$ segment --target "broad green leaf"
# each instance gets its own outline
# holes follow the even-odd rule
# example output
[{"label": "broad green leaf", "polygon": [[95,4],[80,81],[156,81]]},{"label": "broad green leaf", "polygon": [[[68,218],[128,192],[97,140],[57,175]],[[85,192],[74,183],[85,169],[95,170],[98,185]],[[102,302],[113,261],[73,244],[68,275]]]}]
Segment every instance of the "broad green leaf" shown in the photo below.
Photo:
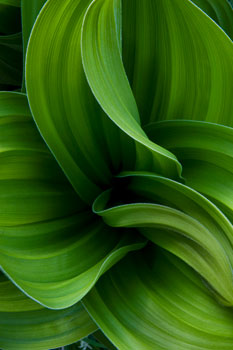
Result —
[{"label": "broad green leaf", "polygon": [[165,122],[153,123],[146,126],[145,130],[152,141],[155,140],[164,147],[170,150],[176,155],[182,164],[183,168],[183,174],[187,185],[201,192],[217,204],[232,221],[233,217],[233,205],[231,200],[233,193],[233,130],[232,128],[204,122],[188,121],[163,121]]},{"label": "broad green leaf", "polygon": [[0,36],[0,84],[4,86],[6,85],[21,86],[22,74],[22,66],[23,68],[22,59],[22,37],[20,32],[16,34]]},{"label": "broad green leaf", "polygon": [[128,256],[106,273],[98,282],[92,290],[84,299],[84,304],[90,314],[102,330],[119,350],[136,349],[155,350],[231,350],[233,346],[233,309],[221,307],[209,294],[207,290],[200,280],[197,274],[185,264],[175,257],[158,249],[150,247],[141,252]]},{"label": "broad green leaf", "polygon": [[33,116],[44,138],[75,189],[82,199],[90,204],[101,190],[110,184],[112,180],[112,174],[116,174],[123,169],[131,169],[135,162],[135,147],[134,142],[116,127],[103,112],[96,101],[87,83],[82,64],[80,43],[82,22],[86,10],[91,0],[77,0],[54,1],[48,0],[38,17],[31,35],[27,53],[26,70],[26,82],[29,101]]},{"label": "broad green leaf", "polygon": [[140,125],[140,117],[137,108],[124,68],[121,55],[121,40],[119,40],[119,24],[121,21],[121,1],[109,0],[98,0],[92,2],[85,16],[82,33],[82,52],[83,64],[89,84],[98,102],[109,117],[116,125],[137,142],[137,147],[138,157],[140,161],[138,165],[141,168],[145,158],[149,157],[152,168],[164,175],[175,177],[180,176],[181,167],[177,160],[171,153],[155,144],[149,140]]},{"label": "broad green leaf", "polygon": [[232,97],[233,83],[233,44],[229,37],[201,10],[189,0],[150,0],[146,1],[136,0],[128,0],[123,2],[122,12],[123,60],[125,69],[137,103],[143,127],[148,122],[161,120],[178,119],[203,120],[226,125],[232,125],[233,117],[233,101]]},{"label": "broad green leaf", "polygon": [[106,226],[100,218],[94,216],[91,211],[83,207],[83,203],[74,191],[59,168],[40,136],[32,120],[25,95],[16,93],[0,93],[0,158],[1,162],[0,185],[0,264],[5,273],[22,289],[33,298],[47,307],[56,309],[70,306],[80,300],[90,289],[99,277],[103,273],[131,250],[138,249],[145,245],[146,240],[127,230],[119,231]]},{"label": "broad green leaf", "polygon": [[13,34],[21,31],[21,26],[20,5],[20,0],[0,0],[0,34]]},{"label": "broad green leaf", "polygon": [[229,36],[232,40],[233,38],[233,10],[232,5],[231,5],[229,0],[192,0],[192,2],[196,4],[199,7],[215,21]]},{"label": "broad green leaf", "polygon": [[135,233],[131,233],[126,230],[120,231],[109,228],[100,220],[94,220],[90,213],[82,212],[74,216],[50,222],[0,229],[1,238],[0,261],[3,269],[14,282],[28,294],[42,304],[50,308],[57,309],[67,307],[79,301],[92,287],[101,275],[130,251],[139,249],[145,245],[145,241]]},{"label": "broad green leaf", "polygon": [[219,295],[221,302],[233,306],[233,278],[232,274],[233,258],[232,250],[233,238],[233,227],[223,214],[208,200],[197,192],[177,182],[154,175],[131,173],[122,178],[127,182],[117,189],[116,194],[107,191],[98,197],[93,206],[94,211],[101,216],[107,224],[113,227],[135,227],[151,241],[178,256],[202,275],[205,279]]},{"label": "broad green leaf", "polygon": [[[29,0],[31,1],[25,0],[21,0],[22,25],[23,41],[23,55],[24,69],[25,71],[25,59],[28,40],[33,26],[37,16],[42,7],[46,1],[47,0]],[[24,72],[22,86],[22,92],[25,92],[25,72]]]},{"label": "broad green leaf", "polygon": [[34,124],[28,106],[26,96],[20,93],[0,92],[0,152],[1,168],[0,179],[0,201],[1,205],[0,224],[1,227],[28,224],[41,221],[50,220],[75,214],[84,207],[83,203],[75,193],[65,177],[43,141]]},{"label": "broad green leaf", "polygon": [[22,16],[22,27],[23,31],[24,51],[24,56],[26,52],[27,43],[33,26],[37,16],[40,10],[46,1],[47,0],[33,0],[29,1],[25,0],[21,0]]},{"label": "broad green leaf", "polygon": [[95,331],[97,327],[83,307],[80,302],[67,309],[57,311],[46,309],[31,299],[30,299],[17,288],[0,272],[0,347],[5,350],[26,349],[32,349],[41,350],[53,348],[74,342],[82,338]]}]

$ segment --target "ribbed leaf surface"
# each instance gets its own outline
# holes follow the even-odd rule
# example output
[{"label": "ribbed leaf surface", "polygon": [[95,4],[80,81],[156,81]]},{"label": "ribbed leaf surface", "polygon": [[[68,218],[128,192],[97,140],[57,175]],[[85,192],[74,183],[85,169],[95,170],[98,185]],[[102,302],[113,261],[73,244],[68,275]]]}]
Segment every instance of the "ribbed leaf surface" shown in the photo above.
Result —
[{"label": "ribbed leaf surface", "polygon": [[0,347],[4,349],[48,349],[71,343],[94,331],[97,326],[119,350],[233,350],[233,204],[233,98],[233,9],[228,0],[31,0],[0,0],[0,89],[15,90],[21,88],[21,92],[0,92],[0,99],[0,287]]},{"label": "ribbed leaf surface", "polygon": [[95,330],[96,326],[80,303],[77,304],[70,308],[57,311],[46,309],[34,301],[30,299],[17,288],[1,273],[0,276],[0,348],[13,350],[18,349],[35,349],[42,350],[54,347],[62,346],[75,341],[86,336]]},{"label": "ribbed leaf surface", "polygon": [[103,276],[94,288],[84,299],[85,306],[100,327],[119,349],[124,350],[132,349],[163,350],[208,350],[232,350],[233,339],[232,310],[223,308],[209,295],[196,274],[182,262],[173,256],[162,251],[146,248],[145,251],[131,255],[123,260]]}]

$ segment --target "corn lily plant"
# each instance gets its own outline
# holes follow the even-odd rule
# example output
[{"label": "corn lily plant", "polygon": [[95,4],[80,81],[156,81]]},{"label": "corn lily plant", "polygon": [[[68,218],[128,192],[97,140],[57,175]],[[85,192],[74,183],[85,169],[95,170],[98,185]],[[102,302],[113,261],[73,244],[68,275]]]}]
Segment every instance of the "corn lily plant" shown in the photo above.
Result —
[{"label": "corn lily plant", "polygon": [[0,348],[8,350],[49,349],[73,343],[100,329],[114,346],[108,347],[123,350],[233,350],[233,340],[233,94],[233,14],[230,1],[224,0],[0,0],[0,195]]}]

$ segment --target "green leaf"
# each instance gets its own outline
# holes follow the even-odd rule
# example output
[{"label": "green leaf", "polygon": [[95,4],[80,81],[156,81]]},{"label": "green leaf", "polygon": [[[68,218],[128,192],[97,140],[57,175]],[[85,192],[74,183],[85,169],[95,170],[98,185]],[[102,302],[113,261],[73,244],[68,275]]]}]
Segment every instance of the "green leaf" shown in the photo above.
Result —
[{"label": "green leaf", "polygon": [[233,117],[233,101],[232,97],[233,83],[233,67],[232,63],[233,51],[233,44],[229,37],[201,10],[189,0],[160,0],[156,1],[150,0],[143,2],[139,0],[123,1],[122,15],[123,57],[124,66],[134,95],[138,106],[141,119],[143,126],[151,121],[180,119],[201,120],[228,125],[232,125]]},{"label": "green leaf", "polygon": [[[25,0],[21,0],[22,25],[23,39],[23,55],[24,69],[25,71],[25,59],[27,46],[29,37],[33,26],[37,16],[42,7],[46,1],[47,0],[29,0],[31,1]],[[24,72],[22,86],[22,92],[25,92],[26,89],[25,84],[25,72]]]},{"label": "green leaf", "polygon": [[1,227],[28,224],[41,221],[50,220],[74,214],[85,206],[75,193],[65,177],[43,141],[34,124],[28,106],[26,96],[20,93],[2,92],[0,94],[0,142],[1,146],[0,153],[1,164],[0,185],[0,190],[1,196],[0,200],[2,209],[0,217]]},{"label": "green leaf", "polygon": [[113,174],[117,173],[123,169],[128,169],[132,167],[135,161],[135,144],[113,124],[103,112],[93,96],[87,83],[82,64],[80,43],[82,22],[86,10],[91,1],[87,0],[78,1],[70,0],[56,2],[48,0],[37,20],[31,35],[27,53],[26,72],[26,83],[30,107],[37,124],[44,138],[75,189],[84,201],[91,204],[100,191],[111,183]]},{"label": "green leaf", "polygon": [[82,53],[83,63],[88,82],[97,100],[103,109],[116,125],[137,142],[137,147],[139,162],[138,166],[142,168],[145,161],[144,157],[150,157],[150,163],[152,163],[152,168],[158,172],[171,177],[177,177],[180,175],[181,167],[174,156],[166,150],[151,142],[147,137],[140,125],[140,118],[132,92],[124,70],[121,54],[121,42],[118,27],[121,20],[121,1],[106,0],[108,1],[99,0],[92,2],[86,14],[82,32]]},{"label": "green leaf", "polygon": [[178,256],[202,275],[205,279],[219,295],[221,302],[227,305],[233,305],[232,293],[233,289],[232,267],[233,263],[232,247],[233,241],[233,227],[223,214],[207,199],[188,187],[171,180],[154,175],[133,173],[122,176],[127,183],[117,190],[116,199],[108,190],[98,197],[93,206],[94,211],[101,216],[107,224],[113,227],[133,227],[138,228],[139,232],[144,235],[154,243],[164,248]]},{"label": "green leaf", "polygon": [[37,16],[42,7],[46,1],[47,0],[31,0],[30,2],[26,0],[21,0],[22,16],[22,20],[24,48],[24,56],[26,52],[27,43],[33,26]]},{"label": "green leaf", "polygon": [[203,122],[189,121],[165,121],[163,122],[149,124],[145,129],[151,140],[155,140],[164,147],[168,149],[176,155],[182,164],[183,168],[183,174],[187,185],[202,193],[219,206],[228,217],[233,221],[233,205],[231,200],[233,192],[233,129],[229,127]]},{"label": "green leaf", "polygon": [[6,35],[0,36],[0,84],[5,85],[21,86],[22,74],[22,69],[23,65],[22,60],[22,37],[21,33],[16,33],[18,34]]},{"label": "green leaf", "polygon": [[196,4],[199,7],[215,21],[229,36],[232,40],[233,38],[233,10],[232,5],[231,5],[229,0],[192,0],[192,2]]},{"label": "green leaf", "polygon": [[5,5],[14,7],[18,7],[22,6],[20,4],[21,0],[0,0],[0,4],[3,5]]},{"label": "green leaf", "polygon": [[128,256],[106,273],[92,290],[84,299],[85,306],[98,325],[119,350],[138,349],[155,350],[178,350],[231,350],[233,345],[233,337],[232,310],[220,306],[208,293],[195,272],[177,258],[154,247],[150,247],[141,252]]},{"label": "green leaf", "polygon": [[81,299],[92,287],[101,275],[130,251],[139,249],[145,245],[145,240],[132,233],[123,230],[120,232],[107,227],[99,220],[94,220],[90,213],[81,212],[73,217],[37,224],[6,228],[1,231],[1,241],[0,260],[2,267],[9,277],[21,288],[28,294],[42,304],[50,308],[57,309],[63,308],[72,305]]},{"label": "green leaf", "polygon": [[53,348],[74,342],[86,336],[96,330],[97,327],[83,307],[80,302],[65,310],[57,311],[46,309],[34,301],[30,299],[17,288],[0,272],[0,345],[1,349],[13,350],[18,349],[35,349],[41,350]]},{"label": "green leaf", "polygon": [[[65,174],[66,178],[34,127],[24,94],[0,95],[0,155],[1,161],[0,184],[0,263],[4,272],[21,289],[41,304],[54,309],[69,307],[84,298],[85,305],[102,330],[119,349],[174,350],[231,350],[233,345],[232,313],[233,299],[233,226],[220,210],[205,197],[211,199],[232,219],[231,206],[226,187],[232,188],[231,130],[208,122],[232,125],[233,107],[231,92],[233,87],[232,42],[216,22],[230,35],[231,27],[228,23],[231,8],[223,6],[223,1],[200,0],[199,4],[202,8],[208,3],[208,15],[219,3],[215,22],[190,0],[126,0],[68,0],[60,1],[48,0],[36,20],[36,16],[43,1],[34,1],[30,4],[23,0],[24,51],[34,21],[26,57],[26,82],[30,109],[42,135]],[[146,126],[148,122],[181,118],[206,121],[203,123],[175,123],[172,127]],[[150,248],[132,255],[128,253],[146,246],[149,238]],[[181,166],[183,161],[186,185],[181,184]],[[153,243],[171,252],[174,256],[155,248]],[[94,213],[86,208],[102,192],[93,205]],[[125,170],[117,179],[113,176]]]},{"label": "green leaf", "polygon": [[16,93],[0,93],[0,143],[1,147],[0,202],[1,209],[0,220],[0,264],[7,275],[22,289],[29,295],[47,307],[56,309],[70,306],[80,300],[90,289],[99,277],[103,273],[131,250],[138,249],[145,245],[146,240],[134,234],[129,230],[118,231],[107,227],[100,218],[96,217],[84,207],[83,203],[74,191],[59,168],[37,131],[32,120],[25,95]]}]

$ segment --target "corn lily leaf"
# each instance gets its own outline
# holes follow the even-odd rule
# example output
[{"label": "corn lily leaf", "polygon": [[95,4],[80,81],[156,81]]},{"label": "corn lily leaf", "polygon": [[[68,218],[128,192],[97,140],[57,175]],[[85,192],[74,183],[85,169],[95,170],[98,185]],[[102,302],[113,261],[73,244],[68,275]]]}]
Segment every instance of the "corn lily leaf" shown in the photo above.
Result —
[{"label": "corn lily leaf", "polygon": [[[81,212],[80,215],[53,222],[23,226],[16,228],[12,227],[1,232],[4,236],[1,240],[1,251],[0,260],[3,269],[12,280],[26,293],[45,306],[54,309],[60,309],[72,305],[81,299],[92,287],[101,275],[109,268],[126,255],[129,251],[139,249],[145,245],[145,239],[138,238],[136,233],[131,234],[124,230],[120,233],[116,230],[106,227],[101,221],[93,220],[90,214]],[[28,244],[24,243],[27,238]]]},{"label": "corn lily leaf", "polygon": [[[112,178],[112,173],[117,173],[126,164],[131,167],[135,160],[135,144],[119,130],[108,118],[103,112],[94,98],[87,83],[82,64],[80,43],[82,22],[86,10],[91,0],[75,1],[69,0],[61,2],[48,1],[41,12],[34,27],[30,40],[27,53],[26,72],[26,83],[30,107],[37,124],[47,143],[75,189],[83,200],[91,204],[94,199],[101,189],[110,185]],[[56,49],[52,46],[56,41]]]},{"label": "corn lily leaf", "polygon": [[89,209],[87,210],[68,182],[51,155],[36,129],[32,120],[25,95],[16,93],[2,93],[0,95],[1,103],[0,122],[1,134],[0,139],[1,149],[0,204],[2,208],[0,219],[0,264],[7,275],[26,293],[47,307],[56,309],[70,306],[81,299],[89,290],[96,281],[100,275],[120,259],[129,251],[140,248],[145,245],[146,240],[131,234],[130,230],[119,233],[106,226],[99,218],[95,218]]},{"label": "corn lily leaf", "polygon": [[206,291],[197,274],[185,264],[175,257],[158,249],[152,247],[128,256],[106,273],[92,290],[84,299],[84,304],[90,314],[108,337],[118,349],[125,350],[132,349],[163,350],[167,349],[172,350],[198,350],[202,349],[215,350],[231,350],[233,342],[233,325],[232,320],[233,316],[232,309],[222,308]]},{"label": "corn lily leaf", "polygon": [[[81,300],[101,329],[119,349],[229,350],[233,348],[232,329],[233,285],[232,268],[233,226],[221,209],[230,217],[231,208],[226,199],[226,189],[218,201],[209,188],[215,185],[217,176],[223,176],[228,184],[231,180],[231,132],[233,104],[231,93],[233,86],[233,47],[227,22],[230,14],[221,0],[217,19],[212,20],[202,9],[204,1],[199,6],[188,0],[67,0],[61,1],[47,0],[33,26],[26,54],[26,88],[30,111],[24,94],[0,94],[0,157],[1,161],[0,184],[0,264],[6,276],[27,295],[43,306],[52,309],[68,308]],[[25,2],[24,7],[33,16],[23,19],[27,33],[23,34],[25,43],[42,2],[35,1],[30,5]],[[217,170],[208,187],[197,178],[191,179],[192,170],[191,161],[207,177],[207,169]],[[184,127],[174,126],[166,128],[167,137],[157,136],[161,124],[184,119]],[[172,136],[175,146],[169,145],[169,136],[177,129],[178,137]],[[186,124],[186,120],[203,121],[198,124]],[[181,152],[177,151],[176,142],[181,144]],[[195,125],[199,125],[200,132],[195,134]],[[36,4],[35,13],[29,10]],[[198,143],[200,137],[206,139]]]},{"label": "corn lily leaf", "polygon": [[231,93],[233,86],[233,70],[232,66],[233,46],[230,39],[204,12],[188,0],[184,1],[176,0],[156,1],[150,0],[143,3],[139,0],[123,1],[122,18],[122,34],[125,39],[123,46],[123,60],[125,69],[140,112],[142,126],[153,121],[178,119],[201,120],[228,125],[232,125],[233,115],[233,102]]},{"label": "corn lily leaf", "polygon": [[231,198],[233,179],[232,154],[233,146],[233,129],[225,126],[203,122],[191,121],[165,121],[158,123],[152,123],[145,128],[150,138],[173,152],[178,158],[182,164],[183,168],[183,175],[187,185],[202,193],[217,205],[232,221],[233,217],[233,207]]},{"label": "corn lily leaf", "polygon": [[[22,25],[23,45],[23,58],[24,64],[23,68],[25,71],[25,59],[27,46],[29,37],[33,26],[37,16],[40,10],[46,1],[47,0],[29,0],[31,1],[25,0],[21,0]],[[22,92],[25,92],[25,72],[24,70],[23,77],[22,88]]]},{"label": "corn lily leaf", "polygon": [[64,345],[74,342],[82,338],[95,331],[97,327],[83,307],[80,303],[76,304],[70,308],[57,311],[47,309],[30,299],[23,293],[0,272],[0,347],[3,349],[36,349],[41,350]]},{"label": "corn lily leaf", "polygon": [[[204,197],[190,188],[172,180],[153,175],[142,174],[125,175],[127,181],[127,186],[121,193],[120,199],[114,199],[114,193],[111,197],[111,192],[107,191],[100,195],[94,203],[93,208],[96,213],[102,216],[105,222],[112,227],[136,227],[144,235],[154,243],[168,250],[182,259],[203,276],[208,283],[219,295],[222,302],[229,305],[233,305],[233,297],[232,299],[233,285],[232,269],[233,263],[232,245],[233,243],[233,228],[231,224],[221,212],[210,202]],[[128,204],[130,198],[135,200]]]},{"label": "corn lily leaf", "polygon": [[153,143],[149,140],[141,127],[141,123],[135,100],[132,93],[123,65],[121,54],[121,39],[118,29],[121,17],[121,1],[108,1],[100,0],[92,2],[86,14],[82,33],[82,51],[83,63],[86,75],[91,88],[97,100],[103,109],[118,127],[135,140],[138,144],[139,159],[142,167],[144,157],[148,157],[146,150],[151,150],[150,161],[153,165],[153,169],[165,175],[173,177],[179,177],[181,169],[180,165],[174,156],[166,150]]},{"label": "corn lily leaf", "polygon": [[33,26],[37,16],[40,10],[46,1],[47,0],[31,0],[30,2],[25,0],[21,0],[22,16],[22,27],[23,31],[24,47],[24,56],[26,52],[27,43]]},{"label": "corn lily leaf", "polygon": [[232,5],[229,0],[192,0],[192,2],[196,4],[199,7],[215,21],[229,36],[232,40],[233,38],[233,9]]}]

